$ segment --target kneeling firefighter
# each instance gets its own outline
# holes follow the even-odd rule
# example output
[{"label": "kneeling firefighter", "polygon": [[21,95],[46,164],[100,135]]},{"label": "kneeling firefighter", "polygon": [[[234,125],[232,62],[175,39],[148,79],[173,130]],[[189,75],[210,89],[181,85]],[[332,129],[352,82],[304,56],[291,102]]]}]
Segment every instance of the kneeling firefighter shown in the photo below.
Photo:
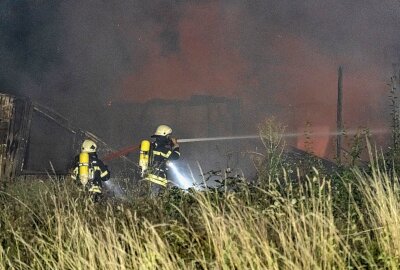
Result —
[{"label": "kneeling firefighter", "polygon": [[140,154],[139,165],[141,169],[142,177],[147,180],[160,186],[166,187],[168,182],[168,171],[167,162],[171,160],[175,160],[179,159],[180,155],[179,146],[176,138],[171,138],[172,130],[169,126],[165,125],[161,125],[157,127],[155,133],[151,137],[155,139],[152,143],[146,140],[142,141]]},{"label": "kneeling firefighter", "polygon": [[102,182],[107,181],[110,177],[110,173],[107,167],[98,157],[96,152],[97,150],[97,145],[92,140],[86,139],[83,143],[81,147],[81,153],[75,157],[73,175],[72,173],[72,178],[85,187],[85,188],[89,193],[91,198],[96,202],[100,199],[102,191]]}]

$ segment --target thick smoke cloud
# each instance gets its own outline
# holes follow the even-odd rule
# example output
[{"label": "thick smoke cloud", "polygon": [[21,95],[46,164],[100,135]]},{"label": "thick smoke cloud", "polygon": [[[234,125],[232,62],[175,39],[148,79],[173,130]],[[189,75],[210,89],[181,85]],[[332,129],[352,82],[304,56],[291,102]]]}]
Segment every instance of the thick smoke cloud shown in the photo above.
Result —
[{"label": "thick smoke cloud", "polygon": [[272,111],[267,106],[282,108],[274,112],[289,124],[289,129],[301,131],[308,120],[316,128],[328,131],[334,129],[338,65],[343,65],[345,72],[344,118],[348,127],[367,126],[372,128],[386,126],[388,83],[392,74],[392,63],[397,62],[400,45],[400,3],[395,0],[352,0],[297,1],[281,0],[255,1],[139,1],[133,0],[111,1],[9,1],[0,3],[0,88],[16,94],[28,96],[84,123],[91,119],[78,116],[83,112],[91,115],[110,102],[141,102],[154,98],[183,99],[195,94],[208,94],[243,98],[244,104],[244,117],[255,117],[245,121],[254,127],[262,116]]}]

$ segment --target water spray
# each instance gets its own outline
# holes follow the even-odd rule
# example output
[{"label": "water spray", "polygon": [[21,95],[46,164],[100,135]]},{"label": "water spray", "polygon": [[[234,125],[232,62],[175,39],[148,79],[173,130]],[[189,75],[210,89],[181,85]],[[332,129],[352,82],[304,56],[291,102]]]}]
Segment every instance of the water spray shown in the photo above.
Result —
[{"label": "water spray", "polygon": [[[180,143],[184,143],[203,142],[212,141],[235,140],[256,139],[260,139],[260,135],[245,135],[241,136],[232,136],[218,137],[198,138],[178,139],[177,142]],[[361,132],[355,129],[354,130],[350,130],[343,132],[318,132],[307,134],[307,136],[312,137],[336,136],[339,135],[355,135]],[[305,135],[305,133],[284,133],[280,135],[284,138],[301,137]],[[377,129],[368,131],[369,134],[375,134],[373,135],[381,134],[385,134],[389,131],[385,129]]]},{"label": "water spray", "polygon": [[116,198],[125,200],[128,198],[126,198],[124,190],[117,184],[115,183],[113,179],[109,179],[108,181],[104,181],[103,183],[105,187],[109,190],[113,192],[113,193]]},{"label": "water spray", "polygon": [[248,135],[246,136],[234,136],[218,137],[200,138],[181,139],[178,139],[177,142],[180,143],[203,142],[208,141],[214,141],[231,140],[250,139],[256,139],[260,137],[257,135]]},{"label": "water spray", "polygon": [[[242,135],[240,136],[227,136],[219,137],[197,138],[192,138],[178,139],[177,142],[180,143],[190,143],[203,142],[216,141],[235,140],[239,140],[260,139],[260,135]],[[361,133],[360,129],[354,129],[341,132],[336,131],[330,132],[318,132],[307,134],[307,136],[312,137],[321,137],[343,135],[355,135]],[[135,151],[141,146],[139,145],[133,145],[135,146],[130,146],[108,155],[103,158],[104,161],[110,161],[114,159]],[[285,133],[281,134],[282,138],[289,138],[300,137],[305,136],[305,133],[298,132],[296,133]],[[368,134],[375,135],[386,134],[390,132],[386,129],[375,129],[373,130],[368,130]]]},{"label": "water spray", "polygon": [[185,190],[191,187],[193,187],[193,181],[191,181],[187,178],[181,174],[181,173],[177,167],[173,162],[167,162],[167,165],[172,172],[175,176],[175,179],[179,182],[177,183],[182,189],[186,189]]}]

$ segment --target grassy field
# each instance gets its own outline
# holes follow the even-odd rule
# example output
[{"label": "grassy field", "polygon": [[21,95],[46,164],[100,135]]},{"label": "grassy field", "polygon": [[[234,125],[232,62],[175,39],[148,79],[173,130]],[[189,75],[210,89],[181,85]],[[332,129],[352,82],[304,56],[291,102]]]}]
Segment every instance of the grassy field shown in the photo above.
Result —
[{"label": "grassy field", "polygon": [[184,192],[172,188],[156,197],[133,193],[122,201],[108,199],[98,205],[86,200],[84,194],[68,180],[39,179],[29,182],[17,181],[0,192],[1,207],[0,216],[0,269],[362,269],[398,269],[400,256],[400,189],[398,178],[375,164],[369,172],[363,172],[357,169],[349,170],[340,177],[329,178],[320,174],[316,169],[311,171],[308,177],[300,177],[295,181],[291,180],[283,173],[281,178],[265,178],[251,184],[240,180],[212,190]]}]

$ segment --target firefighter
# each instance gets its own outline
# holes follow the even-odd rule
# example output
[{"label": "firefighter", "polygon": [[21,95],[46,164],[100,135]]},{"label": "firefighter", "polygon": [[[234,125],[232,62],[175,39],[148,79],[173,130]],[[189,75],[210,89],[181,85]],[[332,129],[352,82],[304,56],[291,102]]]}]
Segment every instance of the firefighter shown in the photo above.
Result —
[{"label": "firefighter", "polygon": [[91,199],[95,202],[99,201],[101,197],[102,191],[102,182],[107,181],[110,177],[110,172],[107,167],[98,157],[96,151],[97,151],[97,147],[96,143],[89,139],[85,139],[81,147],[81,153],[75,157],[73,175],[72,173],[72,178],[82,185],[89,194]]},{"label": "firefighter", "polygon": [[167,162],[171,160],[176,160],[180,158],[179,145],[176,138],[171,137],[172,130],[169,126],[165,125],[161,125],[157,127],[155,133],[151,137],[155,139],[151,144],[150,149],[150,165],[149,172],[145,179],[146,179],[160,186],[166,187],[168,182],[168,169]]}]

